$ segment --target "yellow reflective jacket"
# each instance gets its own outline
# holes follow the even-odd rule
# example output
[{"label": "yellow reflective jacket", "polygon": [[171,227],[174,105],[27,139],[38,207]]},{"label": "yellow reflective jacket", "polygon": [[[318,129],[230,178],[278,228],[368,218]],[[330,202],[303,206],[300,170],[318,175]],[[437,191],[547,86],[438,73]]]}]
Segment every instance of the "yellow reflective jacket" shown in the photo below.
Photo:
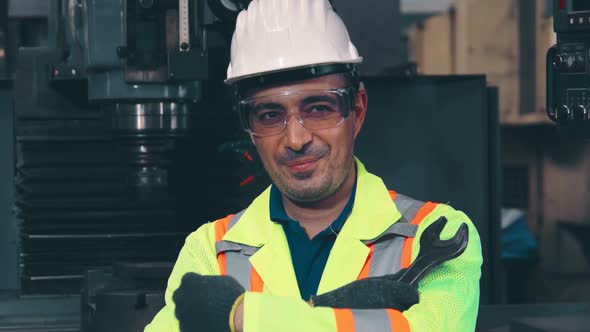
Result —
[{"label": "yellow reflective jacket", "polygon": [[[401,314],[393,310],[356,310],[321,308],[313,308],[301,299],[285,235],[281,225],[271,221],[269,215],[269,202],[270,190],[266,189],[244,212],[236,224],[218,239],[221,224],[227,225],[229,217],[204,225],[188,236],[168,281],[165,297],[166,305],[146,328],[145,332],[179,332],[179,325],[174,313],[175,307],[172,297],[173,292],[179,287],[182,276],[189,271],[205,275],[218,275],[222,273],[217,253],[216,244],[221,240],[259,249],[248,260],[263,285],[259,291],[247,291],[244,300],[244,332],[286,331],[362,331],[364,327],[370,326],[371,330],[416,331],[474,331],[479,301],[479,283],[482,261],[480,239],[474,226],[465,214],[447,205],[427,203],[428,207],[423,210],[414,240],[405,243],[409,245],[406,266],[417,256],[420,247],[419,240],[424,229],[443,215],[449,220],[441,235],[442,240],[453,236],[461,223],[465,222],[469,227],[469,243],[464,253],[434,269],[420,282],[419,290],[420,302]],[[371,255],[371,249],[364,243],[377,238],[401,220],[402,216],[391,195],[380,178],[367,172],[362,164],[357,159],[357,189],[353,209],[337,238],[326,264],[317,293],[325,293],[358,279]]]}]

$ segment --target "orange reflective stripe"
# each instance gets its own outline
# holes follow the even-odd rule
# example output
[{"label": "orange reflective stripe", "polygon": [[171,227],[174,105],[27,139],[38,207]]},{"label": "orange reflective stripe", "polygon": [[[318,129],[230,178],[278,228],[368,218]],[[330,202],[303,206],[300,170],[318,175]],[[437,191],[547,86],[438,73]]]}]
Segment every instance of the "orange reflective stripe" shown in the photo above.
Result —
[{"label": "orange reflective stripe", "polygon": [[227,270],[226,258],[225,252],[221,252],[217,257],[218,264],[220,268],[220,275],[225,275],[227,274]]},{"label": "orange reflective stripe", "polygon": [[[401,264],[401,268],[408,268],[411,264],[411,257],[414,237],[405,239],[402,254]],[[429,215],[434,209],[437,205],[436,203],[426,202],[418,211],[413,219],[410,223],[415,225],[419,225],[425,217]]]},{"label": "orange reflective stripe", "polygon": [[411,254],[413,243],[413,238],[406,238],[403,247],[402,252],[401,267],[402,269],[407,268],[411,265]]},{"label": "orange reflective stripe", "polygon": [[389,193],[392,200],[395,201],[395,200],[397,193],[393,190],[389,190]]},{"label": "orange reflective stripe", "polygon": [[[226,233],[230,222],[233,215],[229,215],[223,219],[219,220],[215,222],[215,238],[216,242],[221,241]],[[226,258],[225,253],[221,253],[217,255],[218,264],[220,268],[220,275],[226,275]]]},{"label": "orange reflective stripe", "polygon": [[392,309],[386,309],[390,322],[391,326],[391,331],[400,332],[411,332],[411,331],[408,320],[403,315],[400,311]]},{"label": "orange reflective stripe", "polygon": [[255,292],[263,292],[264,284],[264,283],[260,276],[254,268],[254,267],[251,268],[250,281],[250,291]]},{"label": "orange reflective stripe", "polygon": [[424,218],[432,212],[437,205],[436,203],[428,202],[426,203],[419,209],[414,218],[411,222],[411,224],[417,225],[421,223]]},{"label": "orange reflective stripe", "polygon": [[215,222],[215,241],[218,242],[222,240],[224,235],[227,231],[228,226],[233,216],[233,214]]},{"label": "orange reflective stripe", "polygon": [[355,332],[355,328],[354,317],[353,313],[351,309],[333,309],[335,314],[337,330],[339,332]]},{"label": "orange reflective stripe", "polygon": [[368,247],[370,250],[369,254],[363,267],[357,279],[358,280],[367,278],[369,275],[372,258],[375,244],[370,244]]}]

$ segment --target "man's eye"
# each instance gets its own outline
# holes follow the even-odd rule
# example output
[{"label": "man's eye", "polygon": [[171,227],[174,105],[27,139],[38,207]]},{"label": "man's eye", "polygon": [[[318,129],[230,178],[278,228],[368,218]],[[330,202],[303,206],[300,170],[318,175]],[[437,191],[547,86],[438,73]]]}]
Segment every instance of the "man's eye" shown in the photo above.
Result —
[{"label": "man's eye", "polygon": [[331,111],[332,109],[329,107],[325,105],[317,105],[312,108],[312,111],[319,112]]},{"label": "man's eye", "polygon": [[257,115],[258,119],[262,121],[267,120],[272,120],[277,118],[280,117],[280,113],[275,111],[271,111],[269,112],[262,112]]},{"label": "man's eye", "polygon": [[309,107],[304,111],[309,115],[320,115],[334,112],[335,110],[334,108],[328,105],[313,105]]}]

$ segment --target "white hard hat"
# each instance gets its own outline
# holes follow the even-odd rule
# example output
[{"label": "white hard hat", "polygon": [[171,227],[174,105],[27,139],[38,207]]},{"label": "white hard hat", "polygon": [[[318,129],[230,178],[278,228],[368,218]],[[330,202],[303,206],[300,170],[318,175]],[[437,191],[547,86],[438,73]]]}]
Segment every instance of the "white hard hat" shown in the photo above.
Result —
[{"label": "white hard hat", "polygon": [[353,64],[363,62],[351,41],[346,28],[340,17],[334,11],[328,0],[253,0],[246,10],[242,11],[238,16],[231,46],[231,61],[228,67],[226,83],[231,84],[246,78],[305,67],[329,64]]}]

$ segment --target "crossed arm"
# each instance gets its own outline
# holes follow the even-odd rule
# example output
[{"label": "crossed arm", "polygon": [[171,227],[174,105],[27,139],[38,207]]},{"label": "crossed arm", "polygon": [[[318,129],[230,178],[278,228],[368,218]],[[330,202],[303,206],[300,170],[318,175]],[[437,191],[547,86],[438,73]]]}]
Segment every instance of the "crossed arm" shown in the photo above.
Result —
[{"label": "crossed arm", "polygon": [[[479,284],[481,261],[481,248],[478,235],[473,225],[469,222],[469,245],[462,255],[436,268],[420,282],[419,292],[420,302],[403,313],[392,309],[372,309],[368,310],[346,309],[337,309],[326,307],[312,307],[302,299],[282,297],[261,293],[246,292],[242,303],[236,312],[234,323],[237,331],[287,331],[357,331],[372,330],[385,331],[389,330],[424,331],[465,331],[474,330],[479,298]],[[219,270],[213,249],[206,245],[209,235],[207,229],[200,229],[188,237],[169,280],[166,292],[166,305],[146,328],[145,332],[160,331],[179,332],[179,323],[175,316],[175,306],[172,295],[179,286],[183,275],[189,272],[193,272],[204,275],[219,275]],[[457,229],[461,221],[469,220],[462,212],[452,211],[457,216],[448,218],[449,222],[441,238],[451,237]],[[434,221],[439,216],[431,216]]]}]

